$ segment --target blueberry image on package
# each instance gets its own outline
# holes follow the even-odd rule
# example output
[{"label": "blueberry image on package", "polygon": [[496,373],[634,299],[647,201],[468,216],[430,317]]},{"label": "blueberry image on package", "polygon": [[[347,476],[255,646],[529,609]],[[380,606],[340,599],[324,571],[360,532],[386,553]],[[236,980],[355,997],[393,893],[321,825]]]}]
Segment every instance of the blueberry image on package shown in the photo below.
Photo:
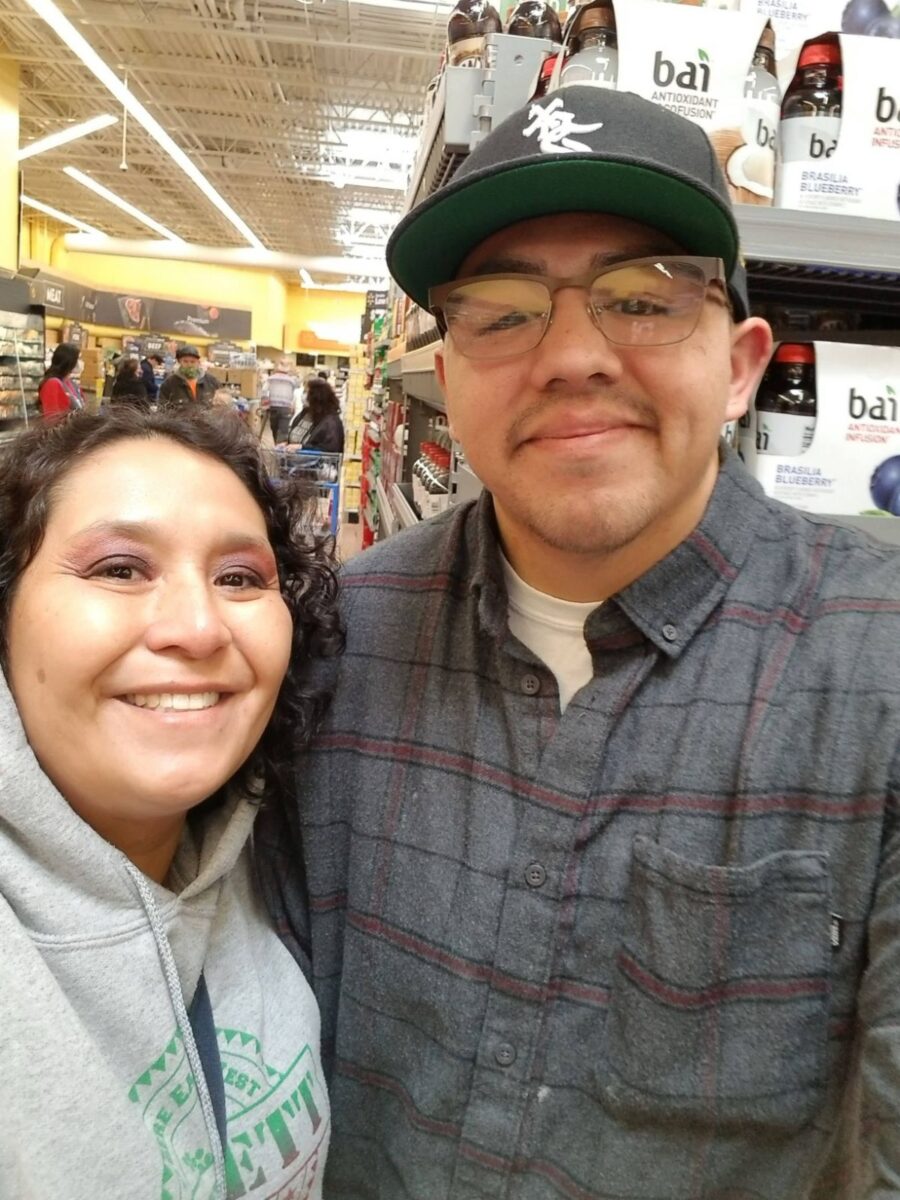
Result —
[{"label": "blueberry image on package", "polygon": [[842,13],[842,32],[863,35],[869,33],[869,26],[877,20],[890,15],[890,10],[884,0],[849,0]]},{"label": "blueberry image on package", "polygon": [[895,8],[893,11],[878,17],[867,26],[866,35],[894,38],[900,38],[900,12]]},{"label": "blueberry image on package", "polygon": [[896,516],[900,516],[900,455],[896,455],[882,462],[875,470],[870,481],[870,492],[875,505],[881,510]]}]

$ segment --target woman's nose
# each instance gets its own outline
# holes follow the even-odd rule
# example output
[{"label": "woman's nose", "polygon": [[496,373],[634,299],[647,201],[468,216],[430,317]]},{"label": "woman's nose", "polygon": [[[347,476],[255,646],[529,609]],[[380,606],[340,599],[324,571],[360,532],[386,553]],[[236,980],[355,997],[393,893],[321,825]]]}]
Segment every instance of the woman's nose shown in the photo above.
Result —
[{"label": "woman's nose", "polygon": [[207,658],[231,643],[232,633],[223,611],[223,600],[215,594],[215,586],[208,579],[190,576],[164,580],[154,598],[156,602],[145,636],[148,647],[156,651],[177,650],[191,658]]}]

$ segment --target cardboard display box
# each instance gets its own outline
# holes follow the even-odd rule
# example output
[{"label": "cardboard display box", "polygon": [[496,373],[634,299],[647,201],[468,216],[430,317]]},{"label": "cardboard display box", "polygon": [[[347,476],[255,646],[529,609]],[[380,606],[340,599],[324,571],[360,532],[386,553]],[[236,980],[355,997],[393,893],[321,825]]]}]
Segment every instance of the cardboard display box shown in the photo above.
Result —
[{"label": "cardboard display box", "polygon": [[837,515],[900,517],[900,348],[815,341],[817,411],[812,441],[803,453],[792,455],[760,453],[756,447],[757,415],[752,407],[741,440],[741,454],[748,468],[770,496],[810,512]]}]

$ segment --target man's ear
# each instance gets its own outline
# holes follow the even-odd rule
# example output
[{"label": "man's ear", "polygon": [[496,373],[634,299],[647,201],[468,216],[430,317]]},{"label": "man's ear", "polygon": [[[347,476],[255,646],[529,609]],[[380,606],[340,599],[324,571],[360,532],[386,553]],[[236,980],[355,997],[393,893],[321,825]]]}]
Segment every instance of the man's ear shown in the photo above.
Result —
[{"label": "man's ear", "polygon": [[446,403],[446,377],[443,347],[441,344],[441,348],[435,350],[434,359],[434,364],[435,372],[438,384]]},{"label": "man's ear", "polygon": [[443,342],[440,349],[435,350],[434,361],[434,366],[436,379],[444,400],[448,419],[448,427],[451,437],[455,437],[453,428],[452,407],[449,401],[446,379],[446,370],[443,347]]},{"label": "man's ear", "polygon": [[771,357],[773,346],[773,336],[769,324],[760,317],[752,317],[733,325],[730,357],[731,365],[731,376],[726,414],[726,420],[737,420],[746,412],[765,369]]}]

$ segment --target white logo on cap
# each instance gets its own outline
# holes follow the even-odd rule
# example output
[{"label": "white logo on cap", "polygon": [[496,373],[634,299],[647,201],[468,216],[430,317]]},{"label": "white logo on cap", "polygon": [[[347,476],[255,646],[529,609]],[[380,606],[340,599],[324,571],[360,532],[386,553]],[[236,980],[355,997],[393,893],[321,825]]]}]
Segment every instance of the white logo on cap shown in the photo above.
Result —
[{"label": "white logo on cap", "polygon": [[574,115],[563,109],[563,99],[558,97],[545,106],[532,105],[529,111],[531,122],[523,131],[523,136],[528,137],[538,134],[540,150],[545,153],[558,152],[562,150],[570,152],[588,151],[592,149],[589,145],[572,139],[571,134],[593,132],[602,128],[603,122],[579,125],[575,123]]}]

